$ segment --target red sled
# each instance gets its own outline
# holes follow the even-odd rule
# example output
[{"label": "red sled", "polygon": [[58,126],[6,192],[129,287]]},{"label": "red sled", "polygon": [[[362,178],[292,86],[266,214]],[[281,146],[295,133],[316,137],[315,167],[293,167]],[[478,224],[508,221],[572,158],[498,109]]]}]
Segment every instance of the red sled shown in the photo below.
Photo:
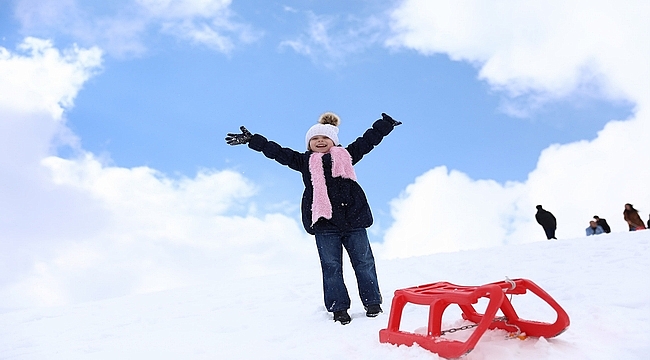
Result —
[{"label": "red sled", "polygon": [[[502,329],[512,333],[523,333],[527,336],[551,338],[559,335],[567,329],[570,323],[568,315],[560,305],[547,293],[533,282],[526,279],[515,279],[478,286],[461,286],[445,282],[440,282],[396,290],[393,299],[387,328],[379,331],[380,343],[411,346],[416,343],[420,346],[445,358],[458,358],[472,351],[483,334],[489,329]],[[555,323],[550,323],[520,319],[506,295],[523,295],[529,290],[555,309],[557,316]],[[441,328],[443,312],[451,304],[457,304],[462,311],[462,317],[476,324],[475,329],[466,341],[462,341],[444,338]],[[405,332],[399,330],[403,309],[407,303],[429,306],[428,330],[427,335]],[[482,297],[490,298],[484,314],[478,313],[473,306]],[[495,317],[498,310],[504,313],[502,317]]]}]

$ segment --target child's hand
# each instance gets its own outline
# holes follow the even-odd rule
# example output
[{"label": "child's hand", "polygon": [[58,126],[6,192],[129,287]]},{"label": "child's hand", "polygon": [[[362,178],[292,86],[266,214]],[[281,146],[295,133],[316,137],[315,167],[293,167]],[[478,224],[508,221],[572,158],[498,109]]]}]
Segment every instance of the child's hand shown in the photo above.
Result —
[{"label": "child's hand", "polygon": [[240,134],[228,133],[226,138],[225,139],[228,144],[233,146],[236,145],[245,144],[249,142],[252,137],[252,134],[243,126],[241,126],[240,129],[242,133]]},{"label": "child's hand", "polygon": [[382,113],[382,119],[387,121],[391,123],[391,125],[396,126],[401,125],[402,123],[402,122],[395,120],[390,116],[385,113]]}]

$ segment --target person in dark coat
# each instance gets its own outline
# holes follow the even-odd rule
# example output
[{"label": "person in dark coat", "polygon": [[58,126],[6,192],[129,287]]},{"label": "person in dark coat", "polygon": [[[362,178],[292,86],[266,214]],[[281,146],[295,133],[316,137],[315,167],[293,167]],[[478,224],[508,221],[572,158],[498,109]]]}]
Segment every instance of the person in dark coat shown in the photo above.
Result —
[{"label": "person in dark coat", "polygon": [[607,219],[600,218],[600,217],[596,215],[592,217],[596,220],[597,225],[601,226],[601,227],[605,233],[610,233],[611,231],[611,229],[606,220]]},{"label": "person in dark coat", "polygon": [[628,203],[625,205],[625,209],[623,213],[624,219],[628,224],[629,228],[629,231],[634,231],[639,230],[646,229],[645,225],[638,214],[638,210],[634,208],[632,204]]},{"label": "person in dark coat", "polygon": [[305,138],[306,152],[300,152],[283,147],[259,134],[251,134],[245,127],[241,127],[241,134],[228,133],[226,140],[229,145],[247,144],[251,149],[261,152],[267,157],[301,173],[305,189],[303,193],[301,208],[303,226],[308,233],[314,235],[320,259],[323,279],[323,290],[325,306],[328,311],[333,313],[334,320],[344,325],[351,321],[349,314],[350,300],[343,276],[342,259],[343,247],[347,251],[355,273],[360,297],[368,317],[375,317],[382,311],[381,307],[382,299],[378,283],[374,259],[368,238],[366,229],[373,224],[373,217],[364,192],[357,181],[353,166],[357,163],[386,137],[400,122],[382,112],[382,118],[374,122],[372,127],[345,148],[340,146],[338,136],[340,119],[336,114],[329,112],[322,115],[317,123],[308,130]]},{"label": "person in dark coat", "polygon": [[537,221],[543,228],[545,232],[546,236],[548,240],[553,239],[557,239],[555,236],[556,227],[557,225],[555,216],[550,212],[544,209],[543,209],[542,205],[536,205],[537,211],[535,217]]}]

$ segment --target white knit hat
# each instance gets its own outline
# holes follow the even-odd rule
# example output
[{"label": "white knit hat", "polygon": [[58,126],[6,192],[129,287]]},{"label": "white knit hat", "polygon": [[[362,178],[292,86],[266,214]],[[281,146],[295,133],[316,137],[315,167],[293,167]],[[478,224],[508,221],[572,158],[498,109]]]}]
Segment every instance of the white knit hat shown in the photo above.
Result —
[{"label": "white knit hat", "polygon": [[335,114],[331,112],[326,112],[320,116],[318,123],[312,126],[307,132],[305,137],[306,147],[309,150],[309,142],[312,137],[320,135],[325,136],[331,139],[336,147],[339,145],[338,133],[339,131],[338,125],[340,124],[340,118]]}]

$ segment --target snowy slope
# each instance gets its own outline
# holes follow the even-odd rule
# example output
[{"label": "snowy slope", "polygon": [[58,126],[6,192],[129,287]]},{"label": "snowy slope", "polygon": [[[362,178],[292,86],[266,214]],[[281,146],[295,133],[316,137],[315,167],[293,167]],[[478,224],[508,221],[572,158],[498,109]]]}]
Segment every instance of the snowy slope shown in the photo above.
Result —
[{"label": "snowy slope", "polygon": [[[351,325],[343,326],[333,322],[323,307],[317,258],[287,260],[293,265],[293,270],[280,275],[239,279],[193,287],[54,308],[35,308],[0,314],[0,359],[387,359],[437,359],[437,355],[418,347],[399,347],[378,342],[378,331],[386,327],[393,290],[438,281],[448,281],[463,285],[478,285],[510,278],[528,278],[537,283],[561,304],[571,317],[571,327],[555,339],[508,340],[502,331],[489,331],[465,359],[650,359],[650,230],[634,233],[617,233],[577,239],[553,241],[393,260],[378,260],[377,264],[384,301],[385,313],[374,319],[366,318],[356,293],[351,269],[346,268],[346,279],[353,300]],[[545,304],[532,295],[514,296],[512,302],[522,318],[554,322],[554,312]],[[406,305],[402,331],[424,332],[428,310],[422,306]],[[458,307],[451,306],[445,314],[445,328],[462,324]]]}]

